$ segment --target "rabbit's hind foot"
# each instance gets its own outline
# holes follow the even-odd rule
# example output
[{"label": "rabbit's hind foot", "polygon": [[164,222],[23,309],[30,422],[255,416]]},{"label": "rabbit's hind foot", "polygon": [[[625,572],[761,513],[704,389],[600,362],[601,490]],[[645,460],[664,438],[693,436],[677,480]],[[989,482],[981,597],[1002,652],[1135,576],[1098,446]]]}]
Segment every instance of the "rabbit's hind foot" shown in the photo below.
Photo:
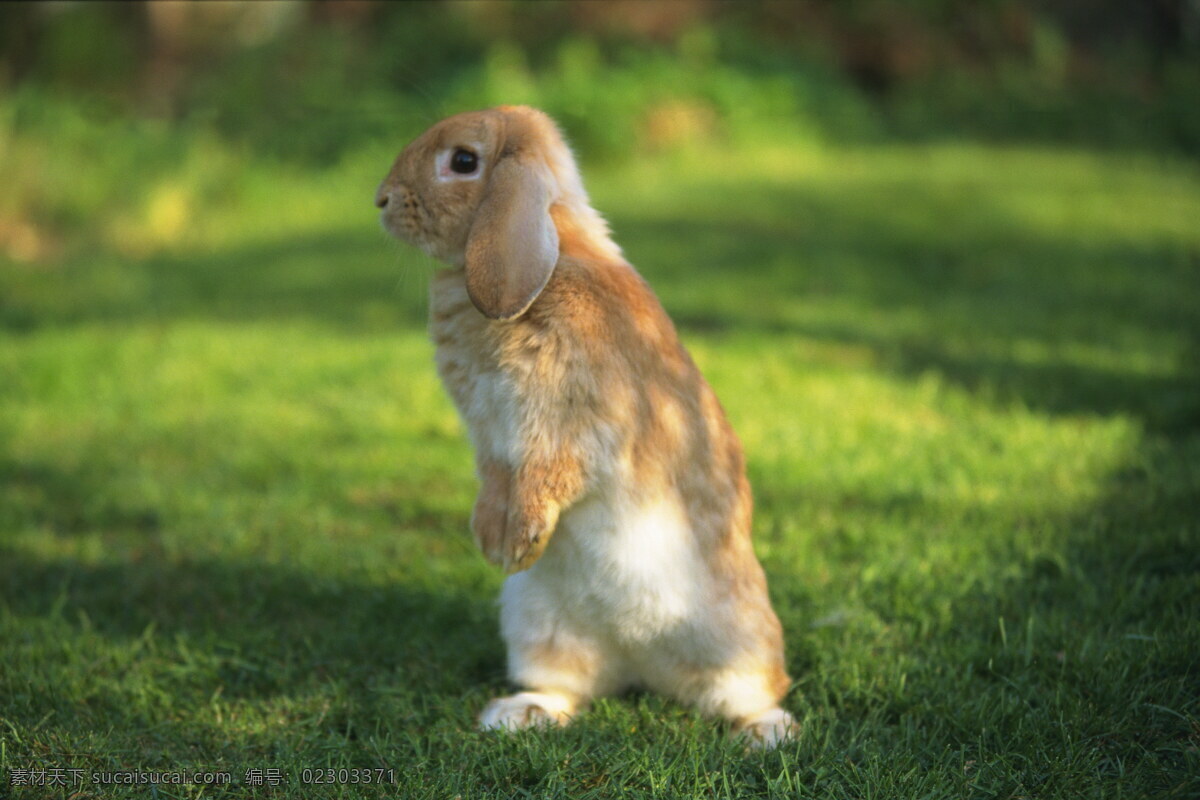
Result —
[{"label": "rabbit's hind foot", "polygon": [[535,692],[531,691],[494,699],[484,708],[479,718],[479,725],[482,730],[501,730],[514,731],[532,727],[565,725],[570,721],[576,706],[575,699],[564,694],[553,692]]}]

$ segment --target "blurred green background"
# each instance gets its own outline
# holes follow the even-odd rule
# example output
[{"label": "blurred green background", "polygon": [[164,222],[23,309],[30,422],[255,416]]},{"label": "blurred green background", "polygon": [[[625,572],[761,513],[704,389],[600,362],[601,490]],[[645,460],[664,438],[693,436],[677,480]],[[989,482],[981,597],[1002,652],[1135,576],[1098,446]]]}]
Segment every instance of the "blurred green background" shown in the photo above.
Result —
[{"label": "blurred green background", "polygon": [[1131,152],[1200,153],[1200,12],[1183,0],[1075,2],[925,0],[916,3],[866,2],[510,2],[378,3],[350,0],[336,2],[208,3],[13,3],[0,8],[0,130],[6,187],[0,207],[0,244],[19,261],[92,237],[135,251],[186,235],[181,219],[229,202],[282,169],[313,170],[388,153],[433,121],[454,111],[503,103],[535,103],[559,120],[588,165],[639,155],[710,146],[732,152],[768,142],[800,147],[831,144],[961,140],[1067,144]]},{"label": "blurred green background", "polygon": [[[1200,7],[1189,0],[924,0],[920,2],[346,2],[0,3],[0,796],[47,797],[46,788],[12,786],[14,769],[56,768],[284,770],[292,787],[158,787],[162,797],[295,796],[304,768],[395,768],[399,786],[308,785],[304,797],[1192,797],[1200,792],[1200,123]],[[744,441],[757,505],[754,537],[785,629],[800,742],[750,759],[714,724],[653,695],[601,701],[568,731],[505,738],[471,733],[478,708],[507,687],[493,601],[502,578],[473,549],[467,527],[475,487],[468,441],[435,376],[425,331],[428,260],[380,231],[372,194],[401,146],[442,115],[500,103],[535,103],[559,120],[579,157],[589,191],[631,260],[655,287]],[[84,783],[50,796],[145,796]]]}]

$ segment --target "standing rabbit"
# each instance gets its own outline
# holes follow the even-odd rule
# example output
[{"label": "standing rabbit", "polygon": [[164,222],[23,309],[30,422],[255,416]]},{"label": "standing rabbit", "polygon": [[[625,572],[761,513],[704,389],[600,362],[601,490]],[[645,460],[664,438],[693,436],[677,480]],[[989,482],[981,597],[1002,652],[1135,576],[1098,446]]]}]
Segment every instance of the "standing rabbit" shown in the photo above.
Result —
[{"label": "standing rabbit", "polygon": [[605,221],[591,208],[571,153],[551,119],[533,108],[508,106],[453,116],[432,127],[403,150],[375,196],[386,230],[450,265],[432,278],[430,327],[439,373],[471,433],[481,487],[470,524],[486,558],[510,572],[501,594],[501,623],[511,679],[528,690],[491,701],[479,717],[484,729],[566,723],[588,699],[643,685],[730,720],[755,743],[771,747],[795,733],[796,723],[778,704],[790,685],[784,666],[781,626],[768,600],[766,581],[750,542],[752,500],[739,441],[654,294],[612,241]]}]

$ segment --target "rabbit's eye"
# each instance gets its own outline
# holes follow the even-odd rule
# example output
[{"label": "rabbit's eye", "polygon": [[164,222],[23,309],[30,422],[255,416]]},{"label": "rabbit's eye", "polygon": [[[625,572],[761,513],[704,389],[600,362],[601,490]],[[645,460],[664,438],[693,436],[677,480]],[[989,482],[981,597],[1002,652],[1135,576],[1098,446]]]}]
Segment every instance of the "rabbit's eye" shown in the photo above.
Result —
[{"label": "rabbit's eye", "polygon": [[472,174],[478,167],[478,158],[475,153],[465,149],[460,148],[455,150],[450,159],[450,169],[454,172],[460,174]]}]

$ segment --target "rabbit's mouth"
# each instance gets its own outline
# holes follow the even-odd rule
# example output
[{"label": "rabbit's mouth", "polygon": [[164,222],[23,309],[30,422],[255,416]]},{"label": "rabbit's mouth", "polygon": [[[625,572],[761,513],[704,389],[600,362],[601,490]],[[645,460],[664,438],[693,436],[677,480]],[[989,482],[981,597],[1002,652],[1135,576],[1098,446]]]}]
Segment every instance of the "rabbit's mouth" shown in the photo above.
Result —
[{"label": "rabbit's mouth", "polygon": [[419,249],[427,255],[444,262],[453,260],[449,254],[442,252],[442,248],[438,246],[438,238],[430,234],[423,223],[415,205],[412,209],[397,209],[400,213],[391,213],[391,209],[385,207],[380,216],[382,226],[389,235]]},{"label": "rabbit's mouth", "polygon": [[381,208],[380,221],[385,231],[392,236],[405,242],[426,250],[426,238],[422,221],[422,206],[410,191],[400,188],[380,193],[376,204]]},{"label": "rabbit's mouth", "polygon": [[419,246],[417,239],[418,229],[413,220],[407,217],[389,213],[389,209],[384,209],[380,216],[381,225],[388,234],[407,243]]}]

